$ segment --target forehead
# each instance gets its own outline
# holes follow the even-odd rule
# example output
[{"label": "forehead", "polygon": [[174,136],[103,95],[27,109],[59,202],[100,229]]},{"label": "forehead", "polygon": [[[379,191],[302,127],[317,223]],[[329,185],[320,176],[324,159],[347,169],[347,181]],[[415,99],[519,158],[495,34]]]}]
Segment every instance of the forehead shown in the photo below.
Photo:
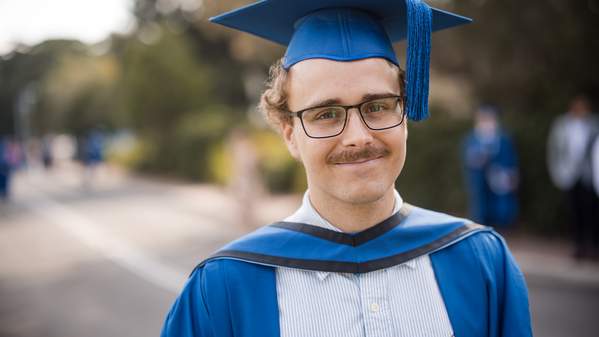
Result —
[{"label": "forehead", "polygon": [[291,110],[296,110],[326,100],[336,100],[341,104],[354,104],[359,102],[365,94],[399,94],[398,67],[381,58],[370,58],[356,61],[343,62],[326,59],[311,59],[300,62],[291,67],[289,71],[289,80],[287,89],[288,95],[288,105]]}]

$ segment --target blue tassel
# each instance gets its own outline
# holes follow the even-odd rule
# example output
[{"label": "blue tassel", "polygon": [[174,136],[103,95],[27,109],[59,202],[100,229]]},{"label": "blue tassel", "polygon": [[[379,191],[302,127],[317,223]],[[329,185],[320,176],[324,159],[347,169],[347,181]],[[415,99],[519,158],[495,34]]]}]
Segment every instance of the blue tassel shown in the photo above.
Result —
[{"label": "blue tassel", "polygon": [[407,114],[410,120],[419,121],[428,118],[429,71],[430,60],[432,18],[431,7],[419,0],[406,0],[408,24],[407,31],[407,59],[406,63],[407,73]]}]

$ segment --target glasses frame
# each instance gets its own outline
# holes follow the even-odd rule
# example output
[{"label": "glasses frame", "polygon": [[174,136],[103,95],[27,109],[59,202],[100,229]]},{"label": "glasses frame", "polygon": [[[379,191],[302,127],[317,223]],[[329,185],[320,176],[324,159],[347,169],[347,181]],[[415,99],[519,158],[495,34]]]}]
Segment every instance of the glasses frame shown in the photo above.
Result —
[{"label": "glasses frame", "polygon": [[[404,107],[405,107],[406,97],[399,95],[389,95],[366,100],[354,105],[347,105],[331,104],[314,106],[297,111],[288,111],[291,117],[297,117],[299,118],[303,129],[305,133],[309,138],[318,139],[330,138],[338,136],[345,130],[349,116],[349,110],[355,108],[356,108],[363,123],[368,129],[378,131],[390,129],[403,124],[406,114]],[[330,107],[343,108],[345,111],[345,118],[343,126],[339,132],[333,135],[327,136],[311,136],[307,131],[302,116],[305,111],[321,108],[325,108],[326,107]],[[389,98],[396,98],[401,106],[402,111],[401,114],[401,119],[398,124],[383,128],[373,128],[368,125],[363,116],[361,107],[368,103]]]}]

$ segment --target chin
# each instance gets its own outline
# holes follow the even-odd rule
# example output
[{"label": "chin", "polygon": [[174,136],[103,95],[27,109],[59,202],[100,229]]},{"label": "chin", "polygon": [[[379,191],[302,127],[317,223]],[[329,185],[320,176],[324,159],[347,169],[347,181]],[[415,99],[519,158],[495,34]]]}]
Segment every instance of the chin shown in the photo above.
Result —
[{"label": "chin", "polygon": [[356,183],[348,183],[343,186],[339,186],[333,194],[337,199],[350,204],[365,204],[377,201],[384,197],[386,193],[388,193],[389,189],[394,187],[378,182],[371,182],[364,184]]}]

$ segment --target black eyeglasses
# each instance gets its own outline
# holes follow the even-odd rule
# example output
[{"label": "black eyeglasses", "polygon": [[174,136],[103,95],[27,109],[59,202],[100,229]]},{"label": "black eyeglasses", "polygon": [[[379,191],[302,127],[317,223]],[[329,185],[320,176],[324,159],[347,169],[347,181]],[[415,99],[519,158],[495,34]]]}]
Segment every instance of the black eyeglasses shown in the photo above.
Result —
[{"label": "black eyeglasses", "polygon": [[372,130],[383,130],[392,128],[401,125],[405,117],[403,109],[403,97],[396,95],[389,96],[368,100],[355,105],[330,105],[313,107],[294,112],[289,112],[291,116],[298,117],[307,136],[311,138],[327,138],[334,137],[342,133],[346,126],[350,109],[357,108],[362,120],[367,127]]}]

